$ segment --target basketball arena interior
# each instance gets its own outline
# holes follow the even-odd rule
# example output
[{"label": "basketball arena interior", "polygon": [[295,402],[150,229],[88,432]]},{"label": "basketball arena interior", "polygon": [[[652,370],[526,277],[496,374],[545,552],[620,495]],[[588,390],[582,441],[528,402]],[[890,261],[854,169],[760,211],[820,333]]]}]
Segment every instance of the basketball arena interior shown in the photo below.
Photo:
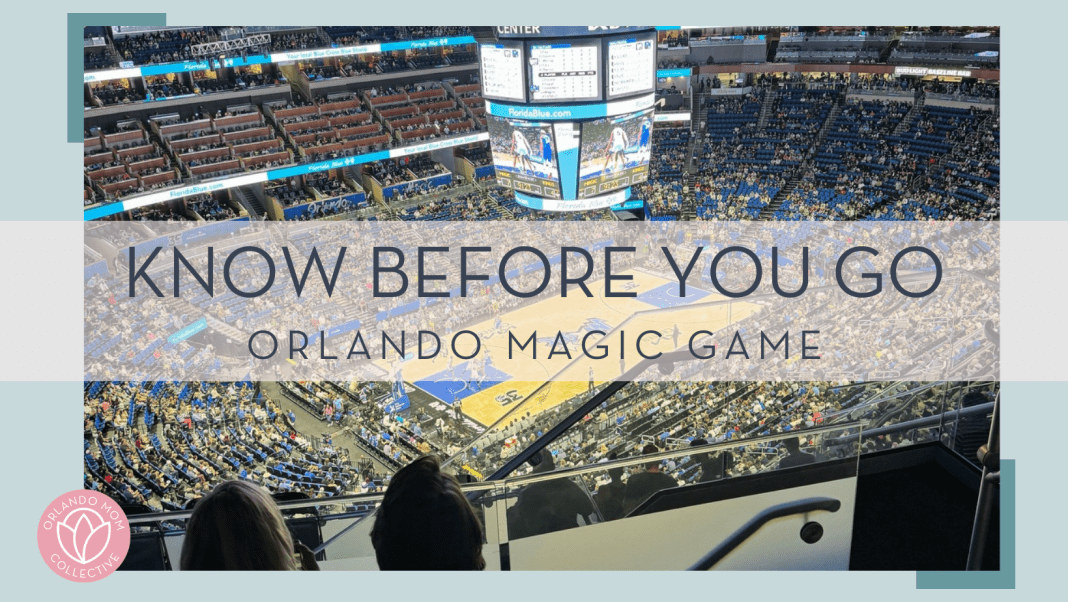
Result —
[{"label": "basketball arena interior", "polygon": [[[999,566],[998,425],[999,323],[960,319],[987,310],[971,293],[983,287],[996,299],[999,275],[987,241],[971,240],[969,267],[947,277],[959,296],[921,309],[932,326],[923,362],[854,360],[848,369],[774,381],[638,380],[605,376],[522,382],[490,364],[448,358],[423,371],[393,372],[389,363],[368,361],[350,369],[324,364],[319,378],[296,380],[293,361],[274,364],[272,379],[176,380],[161,376],[181,370],[208,375],[248,363],[245,340],[285,317],[232,291],[161,299],[125,297],[127,258],[170,240],[185,251],[237,248],[250,227],[290,221],[288,244],[309,251],[321,222],[507,222],[516,240],[541,222],[715,222],[728,230],[765,222],[984,222],[1000,220],[999,28],[995,27],[829,27],[101,26],[84,28],[84,246],[86,374],[84,386],[84,486],[122,503],[134,532],[123,570],[181,570],[197,502],[223,483],[246,482],[270,493],[290,532],[321,570],[379,570],[384,557],[385,518],[405,508],[387,495],[397,473],[431,455],[472,507],[485,570],[997,570]],[[303,310],[310,329],[367,336],[411,326],[407,313],[338,297],[310,299]],[[489,293],[438,320],[454,331],[570,319],[555,308]],[[681,312],[641,257],[629,264],[644,303],[663,312]],[[743,327],[788,308],[789,299],[725,313],[724,325]],[[856,329],[882,329],[889,342],[903,326],[856,315]],[[842,319],[829,305],[809,309],[808,320]],[[583,315],[573,329],[616,328]],[[664,361],[620,366],[619,373],[637,374]],[[208,315],[189,325],[169,315]],[[119,359],[123,370],[92,368]]]}]

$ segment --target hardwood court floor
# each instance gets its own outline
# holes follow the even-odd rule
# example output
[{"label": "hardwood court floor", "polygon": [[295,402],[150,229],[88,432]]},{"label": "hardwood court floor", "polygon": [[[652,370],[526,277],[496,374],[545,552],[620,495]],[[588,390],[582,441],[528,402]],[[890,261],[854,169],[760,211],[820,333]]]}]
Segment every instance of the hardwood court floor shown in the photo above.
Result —
[{"label": "hardwood court floor", "polygon": [[[670,334],[677,324],[680,331],[679,346],[686,347],[690,334],[701,329],[716,331],[751,314],[759,306],[745,302],[699,307],[690,307],[727,298],[690,285],[685,299],[679,299],[677,282],[632,269],[633,281],[613,284],[613,290],[633,291],[639,295],[634,298],[603,298],[604,280],[589,284],[596,297],[589,298],[576,289],[566,298],[555,296],[501,315],[501,328],[495,330],[493,318],[468,328],[479,335],[483,355],[488,351],[494,360],[483,387],[467,380],[470,372],[466,362],[454,357],[452,370],[444,357],[406,362],[402,372],[403,379],[448,404],[460,399],[463,413],[484,426],[490,426],[510,412],[535,415],[587,390],[589,386],[591,365],[595,384],[614,380],[620,373],[620,349],[624,350],[626,368],[632,367],[641,359],[634,346],[635,339],[645,330],[657,330],[665,336],[646,335],[642,341],[642,350],[649,355],[674,349]],[[620,345],[618,333],[612,334],[603,342],[608,348],[608,354],[603,360],[593,360],[582,354],[581,339],[590,329],[608,332],[622,324],[626,334],[624,344]],[[536,350],[529,346],[524,350],[513,344],[513,360],[508,359],[508,330],[521,342],[526,342],[533,332],[537,332]],[[565,334],[572,360],[559,352],[550,360],[551,343],[559,331]],[[467,355],[474,349],[473,339],[459,338],[456,349]],[[593,335],[588,344],[591,354],[597,354],[598,335]],[[390,361],[378,361],[383,369],[390,370]],[[536,397],[520,402],[543,385]],[[448,339],[442,335],[443,345],[449,345]]]}]

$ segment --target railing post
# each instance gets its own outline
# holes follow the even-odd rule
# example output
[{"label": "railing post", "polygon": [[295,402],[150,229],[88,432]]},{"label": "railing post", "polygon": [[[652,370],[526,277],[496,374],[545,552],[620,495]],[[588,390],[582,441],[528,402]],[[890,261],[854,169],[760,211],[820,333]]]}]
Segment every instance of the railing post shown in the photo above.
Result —
[{"label": "railing post", "polygon": [[999,416],[1000,394],[995,398],[988,444],[979,450],[979,458],[983,466],[983,470],[968,556],[966,570],[972,571],[981,570],[989,531],[994,502],[995,489],[998,483],[1000,448]]}]

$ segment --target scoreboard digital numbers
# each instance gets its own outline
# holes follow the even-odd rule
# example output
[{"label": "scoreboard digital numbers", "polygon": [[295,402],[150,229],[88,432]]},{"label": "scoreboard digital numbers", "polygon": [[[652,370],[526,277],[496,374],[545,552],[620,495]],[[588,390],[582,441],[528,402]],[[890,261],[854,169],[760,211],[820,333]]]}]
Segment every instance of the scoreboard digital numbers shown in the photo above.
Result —
[{"label": "scoreboard digital numbers", "polygon": [[653,91],[655,87],[656,59],[656,45],[652,37],[646,36],[638,37],[633,36],[608,41],[607,50],[608,75],[607,82],[609,100],[622,96]]},{"label": "scoreboard digital numbers", "polygon": [[501,100],[524,101],[525,97],[524,80],[523,76],[524,68],[523,54],[521,44],[484,44],[480,45],[480,60],[482,71],[481,81],[483,89],[483,95],[488,98]]},{"label": "scoreboard digital numbers", "polygon": [[516,203],[535,211],[584,211],[612,206],[628,201],[638,185],[648,180],[651,155],[657,67],[657,31],[652,26],[501,26],[472,30],[477,41],[488,134],[497,186],[513,190]]},{"label": "scoreboard digital numbers", "polygon": [[530,81],[531,100],[535,102],[557,102],[601,100],[600,79],[600,41],[585,42],[536,43],[529,45]]}]

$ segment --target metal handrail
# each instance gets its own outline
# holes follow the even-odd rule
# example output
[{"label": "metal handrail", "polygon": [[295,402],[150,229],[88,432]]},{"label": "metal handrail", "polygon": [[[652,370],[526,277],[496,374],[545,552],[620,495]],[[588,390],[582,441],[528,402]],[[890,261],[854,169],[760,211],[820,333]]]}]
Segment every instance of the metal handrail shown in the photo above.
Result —
[{"label": "metal handrail", "polygon": [[850,423],[804,429],[755,437],[738,439],[698,446],[660,452],[651,454],[613,460],[585,466],[558,469],[553,471],[522,476],[503,480],[508,487],[528,485],[539,482],[578,476],[591,472],[603,472],[613,468],[628,468],[666,459],[731,450],[740,447],[780,441],[792,438],[809,436],[864,427],[867,423],[865,420]]},{"label": "metal handrail", "polygon": [[[284,512],[306,509],[312,509],[323,506],[352,505],[378,503],[384,495],[383,491],[374,493],[356,494],[345,496],[280,501],[276,501],[276,505]],[[128,517],[131,526],[161,522],[187,520],[192,516],[193,510],[180,510],[141,514]],[[468,483],[462,486],[465,491],[492,490],[496,486],[492,483]]]},{"label": "metal handrail", "polygon": [[841,502],[837,499],[822,497],[798,500],[769,507],[755,516],[693,565],[686,570],[693,571],[702,571],[710,569],[769,522],[777,519],[800,514],[806,514],[817,511],[836,512],[841,508]]},{"label": "metal handrail", "polygon": [[[867,438],[879,436],[885,434],[922,428],[939,427],[943,419],[954,419],[967,416],[980,415],[988,413],[993,409],[994,403],[986,403],[963,409],[946,411],[936,415],[904,422],[900,422],[885,426],[864,431],[862,436]],[[861,436],[860,434],[851,434],[826,442],[832,445],[841,445],[858,440]]]},{"label": "metal handrail", "polygon": [[983,470],[966,567],[968,571],[981,570],[989,531],[995,497],[994,487],[999,486],[1000,467],[1000,390],[993,404],[993,414],[987,444],[978,450],[978,458],[983,466]]}]

